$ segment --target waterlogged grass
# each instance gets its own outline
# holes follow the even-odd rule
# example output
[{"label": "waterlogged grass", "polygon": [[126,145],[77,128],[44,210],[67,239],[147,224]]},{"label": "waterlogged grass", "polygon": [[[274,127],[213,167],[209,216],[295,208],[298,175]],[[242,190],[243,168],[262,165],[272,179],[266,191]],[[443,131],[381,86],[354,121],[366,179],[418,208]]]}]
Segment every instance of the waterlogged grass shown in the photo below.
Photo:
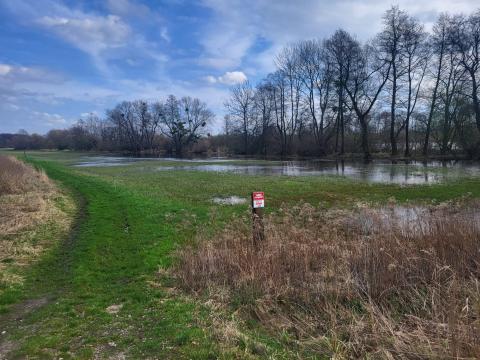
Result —
[{"label": "waterlogged grass", "polygon": [[[218,314],[192,297],[187,297],[177,290],[175,281],[163,273],[174,261],[172,256],[176,249],[193,240],[198,231],[213,233],[238,216],[248,212],[248,203],[234,206],[219,206],[212,203],[212,198],[235,195],[248,198],[251,191],[261,190],[266,192],[267,211],[278,209],[283,204],[296,204],[302,201],[327,206],[350,206],[358,202],[380,203],[388,201],[439,202],[464,196],[480,197],[480,179],[468,178],[448,183],[424,186],[398,186],[358,182],[339,177],[306,177],[250,176],[232,174],[188,171],[153,171],[159,162],[146,161],[125,166],[80,168],[71,166],[87,154],[64,152],[27,152],[27,160],[45,170],[49,176],[71,192],[83,210],[70,238],[65,240],[65,244],[54,249],[29,270],[25,287],[22,292],[10,297],[9,304],[24,299],[47,298],[47,304],[25,317],[23,323],[9,326],[7,336],[15,345],[12,357],[81,358],[120,356],[135,358],[243,358],[247,356],[285,358],[293,357],[294,349],[286,349],[282,339],[276,340],[265,335],[252,323],[246,331],[264,346],[264,350],[255,352],[247,342],[225,347],[216,337],[212,315],[230,318],[231,314]],[[122,305],[117,314],[110,314],[105,310],[112,305]]]}]

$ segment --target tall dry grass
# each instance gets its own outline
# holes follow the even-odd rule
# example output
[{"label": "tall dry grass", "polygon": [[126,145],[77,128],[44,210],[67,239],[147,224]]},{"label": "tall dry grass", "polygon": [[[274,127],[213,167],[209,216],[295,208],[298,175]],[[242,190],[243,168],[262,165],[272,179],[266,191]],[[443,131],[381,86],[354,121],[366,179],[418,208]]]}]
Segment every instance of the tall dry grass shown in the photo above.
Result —
[{"label": "tall dry grass", "polygon": [[463,207],[448,206],[434,209],[416,209],[359,209],[353,212],[316,209],[306,204],[266,217],[266,240],[258,249],[251,241],[251,229],[247,221],[238,220],[214,239],[200,239],[199,246],[182,251],[176,273],[183,287],[189,291],[203,294],[218,303],[236,306],[243,316],[255,318],[272,331],[289,335],[290,339],[306,351],[347,358],[480,358],[480,265],[480,217],[477,203]]},{"label": "tall dry grass", "polygon": [[43,172],[36,170],[32,167],[23,163],[15,158],[0,155],[0,293],[11,285],[21,283],[23,279],[20,269],[33,261],[49,246],[69,230],[72,216],[68,213],[74,210],[74,202],[64,194],[62,194]]},{"label": "tall dry grass", "polygon": [[25,164],[14,157],[0,155],[0,195],[13,194],[19,194],[35,190],[40,187],[43,189],[48,189],[51,187],[48,178],[43,172],[35,171],[32,167]]}]

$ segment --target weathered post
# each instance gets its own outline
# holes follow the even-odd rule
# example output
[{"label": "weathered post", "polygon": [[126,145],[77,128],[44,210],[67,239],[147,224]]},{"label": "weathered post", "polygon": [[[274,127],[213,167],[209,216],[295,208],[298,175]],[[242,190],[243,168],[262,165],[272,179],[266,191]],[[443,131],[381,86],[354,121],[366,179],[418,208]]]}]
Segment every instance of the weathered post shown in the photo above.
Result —
[{"label": "weathered post", "polygon": [[253,235],[253,242],[256,247],[265,239],[263,219],[263,210],[265,203],[264,192],[253,192],[251,196],[252,206],[252,213]]}]

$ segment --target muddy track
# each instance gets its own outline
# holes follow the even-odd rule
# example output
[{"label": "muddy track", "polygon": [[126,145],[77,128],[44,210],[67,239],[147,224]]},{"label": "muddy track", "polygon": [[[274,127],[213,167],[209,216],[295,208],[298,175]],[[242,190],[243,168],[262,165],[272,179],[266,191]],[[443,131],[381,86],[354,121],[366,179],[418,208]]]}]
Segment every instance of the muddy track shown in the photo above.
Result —
[{"label": "muddy track", "polygon": [[[10,353],[16,349],[18,345],[8,339],[9,335],[22,325],[23,320],[32,313],[55,301],[66,289],[67,283],[53,283],[48,287],[49,291],[34,298],[26,299],[13,305],[6,314],[0,316],[0,360],[8,359]],[[72,264],[72,251],[75,245],[79,230],[86,217],[87,200],[83,195],[76,191],[72,195],[77,205],[77,209],[73,223],[69,234],[63,241],[61,245],[57,256],[58,260],[58,271],[66,273],[70,271]]]}]

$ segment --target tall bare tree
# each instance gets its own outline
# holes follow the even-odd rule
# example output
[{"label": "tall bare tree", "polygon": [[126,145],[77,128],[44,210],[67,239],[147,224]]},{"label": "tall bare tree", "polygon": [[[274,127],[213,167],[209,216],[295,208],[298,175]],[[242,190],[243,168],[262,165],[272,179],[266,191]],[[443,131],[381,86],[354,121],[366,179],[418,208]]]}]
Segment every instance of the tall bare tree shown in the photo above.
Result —
[{"label": "tall bare tree", "polygon": [[470,88],[477,129],[480,131],[480,96],[479,98],[480,76],[479,72],[480,70],[480,9],[470,16],[459,15],[454,17],[452,29],[450,33],[450,39],[451,43],[460,55],[460,62],[470,78]]},{"label": "tall bare tree", "polygon": [[360,46],[360,44],[352,39],[349,55],[351,65],[348,78],[345,89],[349,96],[360,126],[361,136],[361,145],[365,160],[369,160],[371,156],[370,152],[368,135],[369,131],[369,127],[370,113],[378,98],[388,79],[391,64],[376,56],[376,49],[370,45]]},{"label": "tall bare tree", "polygon": [[433,28],[433,33],[429,39],[431,53],[434,57],[434,63],[436,67],[434,81],[434,85],[431,96],[428,116],[426,124],[423,147],[422,152],[424,156],[428,155],[429,144],[430,140],[432,121],[437,101],[438,90],[441,79],[445,53],[447,47],[450,18],[449,14],[441,14]]},{"label": "tall bare tree", "polygon": [[243,136],[244,150],[244,154],[248,154],[249,146],[249,133],[253,124],[254,117],[253,114],[255,102],[254,99],[254,91],[250,83],[247,81],[231,88],[230,93],[230,98],[225,102],[225,106],[231,117],[240,122],[241,129]]},{"label": "tall bare tree", "polygon": [[352,59],[349,55],[350,47],[355,41],[349,33],[341,29],[335,32],[333,36],[326,40],[325,46],[329,60],[328,61],[332,64],[333,78],[333,83],[336,89],[337,103],[338,105],[336,109],[337,114],[335,151],[338,152],[339,134],[340,136],[340,154],[343,155],[345,151],[345,118],[346,96],[345,88],[347,84],[350,71],[352,64]]},{"label": "tall bare tree", "polygon": [[404,156],[410,157],[410,137],[409,139],[411,118],[417,104],[422,83],[427,69],[429,50],[425,42],[427,37],[422,24],[416,18],[408,17],[406,21],[401,40],[401,49],[405,59],[406,80],[407,84],[406,116],[404,121],[405,137],[405,149]]},{"label": "tall bare tree", "polygon": [[[385,13],[383,19],[384,27],[377,39],[379,46],[379,50],[381,51],[385,61],[389,62],[391,68],[390,75],[391,88],[390,109],[390,135],[391,153],[394,157],[398,153],[397,138],[397,114],[399,83],[400,78],[405,74],[404,58],[402,51],[402,40],[408,21],[408,15],[397,7],[393,7]],[[401,124],[400,128],[404,127]]]}]

